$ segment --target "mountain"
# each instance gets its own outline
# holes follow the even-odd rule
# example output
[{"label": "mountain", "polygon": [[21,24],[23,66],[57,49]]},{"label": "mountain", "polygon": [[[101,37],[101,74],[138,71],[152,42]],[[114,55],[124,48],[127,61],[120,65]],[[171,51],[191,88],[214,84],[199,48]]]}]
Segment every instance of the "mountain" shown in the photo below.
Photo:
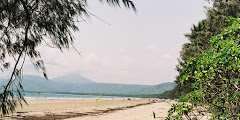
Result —
[{"label": "mountain", "polygon": [[64,83],[79,84],[87,84],[96,83],[80,75],[74,74],[71,75],[67,75],[65,76],[52,79],[50,80],[52,81]]},{"label": "mountain", "polygon": [[[175,83],[172,82],[164,83],[157,85],[134,85],[122,84],[102,83],[97,83],[90,80],[80,75],[69,75],[52,79],[48,80],[44,78],[39,76],[29,75],[24,75],[23,77],[22,84],[24,88],[25,91],[32,91],[53,92],[64,92],[85,93],[95,93],[116,94],[155,94],[159,94],[164,92],[165,91],[173,89],[175,87]],[[0,85],[3,85],[7,83],[7,79],[0,79]]]},{"label": "mountain", "polygon": [[141,90],[136,93],[137,94],[149,94],[149,93],[153,94],[157,94],[164,93],[161,91],[167,91],[173,89],[175,87],[175,83],[171,82],[165,82],[167,83],[157,84],[159,85],[150,86]]}]

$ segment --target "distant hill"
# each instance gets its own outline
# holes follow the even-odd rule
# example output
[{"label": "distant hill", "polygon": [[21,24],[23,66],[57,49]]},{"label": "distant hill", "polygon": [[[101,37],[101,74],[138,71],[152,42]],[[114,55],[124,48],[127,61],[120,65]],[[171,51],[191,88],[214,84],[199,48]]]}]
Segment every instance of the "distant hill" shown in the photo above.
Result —
[{"label": "distant hill", "polygon": [[73,74],[71,75],[67,75],[65,76],[52,79],[50,80],[52,81],[64,83],[79,84],[87,84],[96,83],[80,75]]},{"label": "distant hill", "polygon": [[165,82],[167,83],[157,84],[159,85],[150,86],[146,88],[144,88],[140,90],[136,93],[134,94],[150,94],[148,93],[155,94],[159,94],[172,89],[175,87],[175,83],[171,82]]},{"label": "distant hill", "polygon": [[[172,89],[175,87],[175,83],[172,82],[164,83],[157,85],[134,85],[122,84],[102,83],[97,83],[90,80],[80,75],[69,75],[52,79],[48,80],[44,78],[39,76],[29,75],[25,75],[24,74],[22,83],[25,91],[32,91],[53,92],[64,92],[85,93],[95,93],[116,94],[155,94],[159,94]],[[0,79],[0,85],[3,85],[7,83],[7,79]]]}]

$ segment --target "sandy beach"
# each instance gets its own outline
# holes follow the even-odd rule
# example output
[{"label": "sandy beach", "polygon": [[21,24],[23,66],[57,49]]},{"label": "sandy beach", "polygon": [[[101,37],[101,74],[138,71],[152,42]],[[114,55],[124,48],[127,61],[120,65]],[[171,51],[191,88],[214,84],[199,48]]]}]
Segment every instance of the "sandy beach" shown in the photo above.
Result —
[{"label": "sandy beach", "polygon": [[[89,100],[36,100],[28,100],[28,105],[24,104],[22,108],[20,107],[16,108],[16,113],[5,117],[4,119],[14,119],[35,120],[57,120],[61,119],[74,120],[152,120],[150,119],[157,120],[163,120],[167,116],[167,112],[173,102],[163,102],[157,101],[153,102],[146,99],[144,100],[105,100],[101,101]],[[152,116],[155,111],[156,119]]]}]

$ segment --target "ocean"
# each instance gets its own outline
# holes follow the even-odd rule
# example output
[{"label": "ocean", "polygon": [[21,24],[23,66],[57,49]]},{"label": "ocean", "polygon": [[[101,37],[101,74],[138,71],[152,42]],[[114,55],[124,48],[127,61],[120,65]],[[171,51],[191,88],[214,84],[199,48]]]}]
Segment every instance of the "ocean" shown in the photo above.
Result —
[{"label": "ocean", "polygon": [[95,100],[100,99],[105,100],[103,99],[108,100],[117,99],[121,100],[122,99],[127,99],[126,97],[110,96],[106,96],[94,95],[88,96],[90,95],[79,95],[68,93],[54,93],[48,92],[50,93],[46,92],[40,92],[40,95],[39,92],[31,92],[25,91],[23,92],[25,99],[73,99],[80,100],[78,99],[83,100],[89,100],[89,96],[91,100]]}]

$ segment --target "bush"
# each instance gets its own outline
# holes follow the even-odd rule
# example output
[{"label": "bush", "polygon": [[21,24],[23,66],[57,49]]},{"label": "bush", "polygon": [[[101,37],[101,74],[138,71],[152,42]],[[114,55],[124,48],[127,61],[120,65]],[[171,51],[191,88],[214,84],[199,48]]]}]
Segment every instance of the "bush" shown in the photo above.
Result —
[{"label": "bush", "polygon": [[[183,70],[184,74],[182,78],[178,81],[182,84],[187,83],[189,79],[196,81],[192,85],[193,91],[187,94],[185,97],[187,99],[186,101],[191,103],[195,106],[200,106],[198,105],[204,106],[206,110],[214,115],[213,119],[240,119],[240,105],[239,107],[240,99],[240,75],[239,77],[240,69],[240,18],[235,18],[229,17],[229,21],[233,24],[229,27],[223,30],[221,34],[211,37],[212,48],[204,53],[200,58],[193,58],[188,60],[186,64],[186,68]],[[169,114],[172,112],[170,110]]]}]

